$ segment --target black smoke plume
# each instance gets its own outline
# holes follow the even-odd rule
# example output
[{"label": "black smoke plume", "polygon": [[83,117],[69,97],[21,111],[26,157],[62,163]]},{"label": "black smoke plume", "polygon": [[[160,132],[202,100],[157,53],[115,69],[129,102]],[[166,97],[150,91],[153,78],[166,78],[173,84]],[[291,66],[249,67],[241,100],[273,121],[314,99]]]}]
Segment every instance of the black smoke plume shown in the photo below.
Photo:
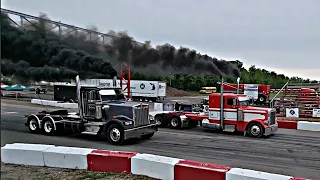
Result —
[{"label": "black smoke plume", "polygon": [[61,44],[58,39],[53,36],[50,38],[43,37],[41,33],[32,32],[28,30],[21,30],[11,25],[6,14],[1,13],[1,23],[2,27],[1,36],[2,59],[1,66],[3,75],[14,75],[35,80],[53,80],[72,79],[78,74],[83,78],[97,77],[110,78],[114,77],[117,73],[110,63],[101,57],[91,55],[87,52],[83,50],[76,50],[69,46]]},{"label": "black smoke plume", "polygon": [[40,31],[47,24],[40,19],[38,23],[40,27],[33,30],[22,30],[12,26],[6,14],[1,13],[2,29],[1,33],[2,39],[2,57],[11,61],[2,62],[2,66],[7,66],[4,72],[8,75],[14,74],[29,77],[36,80],[62,79],[71,78],[78,73],[83,78],[111,78],[116,75],[120,68],[120,62],[123,61],[131,65],[132,72],[138,72],[147,75],[164,77],[173,74],[210,75],[218,76],[222,75],[233,76],[240,76],[239,68],[231,62],[210,57],[184,47],[177,49],[173,46],[169,44],[160,45],[154,48],[150,44],[150,40],[143,43],[138,43],[124,32],[115,33],[111,31],[109,40],[101,47],[99,40],[95,39],[88,40],[87,35],[79,33],[76,37],[73,33],[66,35],[61,39],[56,31]]}]

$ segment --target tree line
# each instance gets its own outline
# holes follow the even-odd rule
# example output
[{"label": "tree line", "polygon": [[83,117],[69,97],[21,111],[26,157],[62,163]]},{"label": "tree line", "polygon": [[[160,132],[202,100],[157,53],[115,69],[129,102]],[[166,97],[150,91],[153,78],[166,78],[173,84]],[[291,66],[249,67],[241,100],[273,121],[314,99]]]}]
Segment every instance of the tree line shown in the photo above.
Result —
[{"label": "tree line", "polygon": [[[40,80],[61,80],[72,79],[76,74],[80,74],[80,78],[111,78],[119,74],[120,63],[125,62],[131,65],[132,79],[149,80],[160,80],[165,81],[171,86],[180,89],[192,91],[197,91],[204,86],[216,86],[220,76],[224,76],[227,82],[235,82],[237,77],[241,76],[241,83],[250,83],[269,84],[274,88],[280,88],[286,81],[311,81],[298,78],[289,78],[282,74],[278,74],[251,66],[248,70],[243,68],[243,64],[240,60],[229,61],[215,58],[185,47],[176,48],[169,44],[165,44],[152,47],[150,41],[146,41],[142,43],[137,42],[125,32],[119,32],[109,31],[103,40],[98,34],[80,32],[65,28],[58,30],[54,29],[53,25],[44,20],[49,18],[46,14],[40,13],[40,20],[33,20],[29,23],[25,22],[22,28],[17,28],[9,19],[7,14],[1,13],[2,31],[1,30],[2,56],[2,74],[6,76],[15,76],[24,79],[39,81]],[[92,26],[88,29],[98,31],[97,27]]]}]

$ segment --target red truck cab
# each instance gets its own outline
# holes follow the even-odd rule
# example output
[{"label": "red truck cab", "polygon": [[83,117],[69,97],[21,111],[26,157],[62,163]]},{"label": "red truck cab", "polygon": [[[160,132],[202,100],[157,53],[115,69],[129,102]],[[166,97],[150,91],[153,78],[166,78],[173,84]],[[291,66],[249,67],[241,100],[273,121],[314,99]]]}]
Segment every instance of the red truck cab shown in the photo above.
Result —
[{"label": "red truck cab", "polygon": [[[248,105],[247,100],[244,95],[231,94],[227,93],[223,94],[222,102],[221,99],[221,94],[217,93],[209,94],[209,111],[207,115],[203,115],[187,114],[185,115],[188,119],[201,121],[201,126],[205,128],[216,129],[221,129],[225,131],[242,131],[246,134],[248,134],[253,137],[258,137],[270,135],[275,133],[278,129],[278,125],[276,121],[276,110],[269,108],[265,108],[253,107]],[[221,111],[222,111],[224,116],[220,117]]]}]

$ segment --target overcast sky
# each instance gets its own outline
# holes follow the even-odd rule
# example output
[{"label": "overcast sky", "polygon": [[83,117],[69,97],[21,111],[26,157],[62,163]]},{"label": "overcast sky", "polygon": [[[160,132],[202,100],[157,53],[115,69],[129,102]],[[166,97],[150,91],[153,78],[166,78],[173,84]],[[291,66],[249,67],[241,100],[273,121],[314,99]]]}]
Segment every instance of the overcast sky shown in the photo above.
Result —
[{"label": "overcast sky", "polygon": [[46,14],[53,20],[86,28],[90,25],[96,25],[100,31],[106,32],[110,30],[128,30],[129,34],[139,41],[152,40],[152,46],[168,42],[176,46],[186,46],[215,57],[230,60],[238,59],[244,62],[246,67],[252,65],[285,74],[320,80],[320,0],[196,0],[89,0],[2,0],[2,7],[12,10],[38,16],[40,11]]}]

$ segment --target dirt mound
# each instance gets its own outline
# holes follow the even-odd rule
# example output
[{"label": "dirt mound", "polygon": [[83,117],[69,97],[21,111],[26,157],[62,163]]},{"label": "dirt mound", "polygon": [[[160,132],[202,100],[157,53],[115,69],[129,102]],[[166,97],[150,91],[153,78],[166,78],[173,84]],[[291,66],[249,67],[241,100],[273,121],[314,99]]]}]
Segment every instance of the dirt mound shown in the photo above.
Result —
[{"label": "dirt mound", "polygon": [[167,92],[166,92],[168,97],[171,96],[171,97],[174,96],[195,96],[200,95],[194,92],[190,92],[182,90],[180,90],[175,88],[169,87],[167,87]]}]

